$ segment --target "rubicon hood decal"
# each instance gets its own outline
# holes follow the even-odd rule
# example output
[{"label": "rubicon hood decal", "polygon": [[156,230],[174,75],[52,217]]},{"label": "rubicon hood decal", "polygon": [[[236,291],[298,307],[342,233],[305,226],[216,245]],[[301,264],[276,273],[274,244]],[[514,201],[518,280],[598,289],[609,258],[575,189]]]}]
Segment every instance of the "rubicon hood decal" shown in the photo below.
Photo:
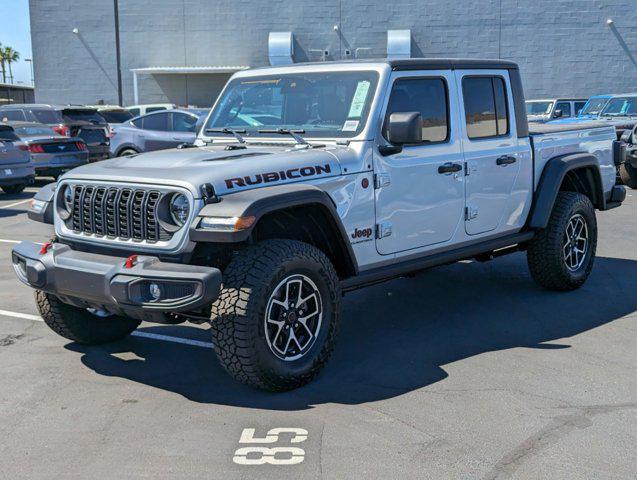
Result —
[{"label": "rubicon hood decal", "polygon": [[318,175],[331,173],[331,168],[328,163],[323,165],[307,166],[277,171],[273,171],[233,178],[225,179],[226,188],[231,189],[238,187],[245,187],[265,183],[276,182],[288,179],[293,180],[305,177],[310,177]]}]

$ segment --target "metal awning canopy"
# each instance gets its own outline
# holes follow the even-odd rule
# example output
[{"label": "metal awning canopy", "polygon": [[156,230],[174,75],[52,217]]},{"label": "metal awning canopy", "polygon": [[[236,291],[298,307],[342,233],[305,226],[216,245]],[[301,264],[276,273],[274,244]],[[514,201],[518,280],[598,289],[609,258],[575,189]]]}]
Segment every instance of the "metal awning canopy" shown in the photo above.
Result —
[{"label": "metal awning canopy", "polygon": [[155,75],[158,74],[164,75],[165,74],[190,75],[195,74],[219,74],[232,73],[251,68],[247,66],[170,66],[168,67],[148,67],[136,68],[129,70],[133,73],[134,101],[136,105],[138,102],[138,75],[143,74]]}]

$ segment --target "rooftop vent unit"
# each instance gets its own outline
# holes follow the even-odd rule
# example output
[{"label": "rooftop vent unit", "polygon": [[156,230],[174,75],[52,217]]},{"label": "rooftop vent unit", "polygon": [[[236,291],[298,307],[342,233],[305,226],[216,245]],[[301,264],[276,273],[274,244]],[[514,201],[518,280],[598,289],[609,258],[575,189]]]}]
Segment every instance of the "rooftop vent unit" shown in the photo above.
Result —
[{"label": "rooftop vent unit", "polygon": [[282,65],[286,65],[294,63],[293,54],[294,56],[293,36],[292,32],[270,32],[268,40],[268,49],[269,61],[272,66]]},{"label": "rooftop vent unit", "polygon": [[411,30],[408,29],[404,30],[387,30],[387,58],[392,59],[406,59],[411,58]]}]

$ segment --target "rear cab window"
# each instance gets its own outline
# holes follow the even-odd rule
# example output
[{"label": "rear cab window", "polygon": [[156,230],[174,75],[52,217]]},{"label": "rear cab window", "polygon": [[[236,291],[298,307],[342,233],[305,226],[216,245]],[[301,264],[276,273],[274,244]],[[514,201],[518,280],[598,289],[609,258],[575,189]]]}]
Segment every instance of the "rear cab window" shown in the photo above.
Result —
[{"label": "rear cab window", "polygon": [[106,111],[99,112],[102,117],[109,123],[123,123],[133,118],[134,117],[132,113],[126,110],[112,110]]},{"label": "rear cab window", "polygon": [[438,143],[448,141],[450,136],[448,88],[445,79],[438,77],[409,77],[398,79],[394,82],[387,107],[383,127],[383,137],[387,140],[387,134],[389,118],[392,113],[407,112],[420,112],[423,120],[422,135],[423,143]]},{"label": "rear cab window", "polygon": [[465,111],[465,120],[468,139],[490,138],[508,136],[510,131],[510,125],[506,86],[503,76],[465,76],[462,81],[462,88]]}]

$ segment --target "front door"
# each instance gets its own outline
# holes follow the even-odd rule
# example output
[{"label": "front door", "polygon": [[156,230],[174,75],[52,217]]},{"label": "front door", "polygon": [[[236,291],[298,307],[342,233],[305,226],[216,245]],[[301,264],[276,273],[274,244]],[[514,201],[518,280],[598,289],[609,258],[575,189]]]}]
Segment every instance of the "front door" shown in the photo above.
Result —
[{"label": "front door", "polygon": [[380,254],[391,254],[443,243],[450,240],[462,223],[464,208],[464,177],[461,144],[456,125],[451,124],[452,112],[458,112],[458,102],[453,72],[445,71],[431,71],[424,75],[420,72],[396,72],[391,76],[392,87],[386,106],[382,131],[379,135],[381,145],[386,142],[386,126],[390,113],[419,111],[423,119],[423,142],[416,145],[405,145],[400,153],[389,154],[376,150],[374,156],[376,179],[375,195],[377,224],[377,249]]},{"label": "front door", "polygon": [[512,99],[507,72],[495,72],[491,74],[483,70],[474,72],[468,71],[458,75],[458,87],[462,93],[463,142],[465,160],[467,164],[466,177],[466,216],[465,229],[467,234],[476,235],[488,232],[506,230],[509,222],[506,216],[510,211],[512,191],[524,160],[520,154],[517,137],[512,127],[511,112]]}]

